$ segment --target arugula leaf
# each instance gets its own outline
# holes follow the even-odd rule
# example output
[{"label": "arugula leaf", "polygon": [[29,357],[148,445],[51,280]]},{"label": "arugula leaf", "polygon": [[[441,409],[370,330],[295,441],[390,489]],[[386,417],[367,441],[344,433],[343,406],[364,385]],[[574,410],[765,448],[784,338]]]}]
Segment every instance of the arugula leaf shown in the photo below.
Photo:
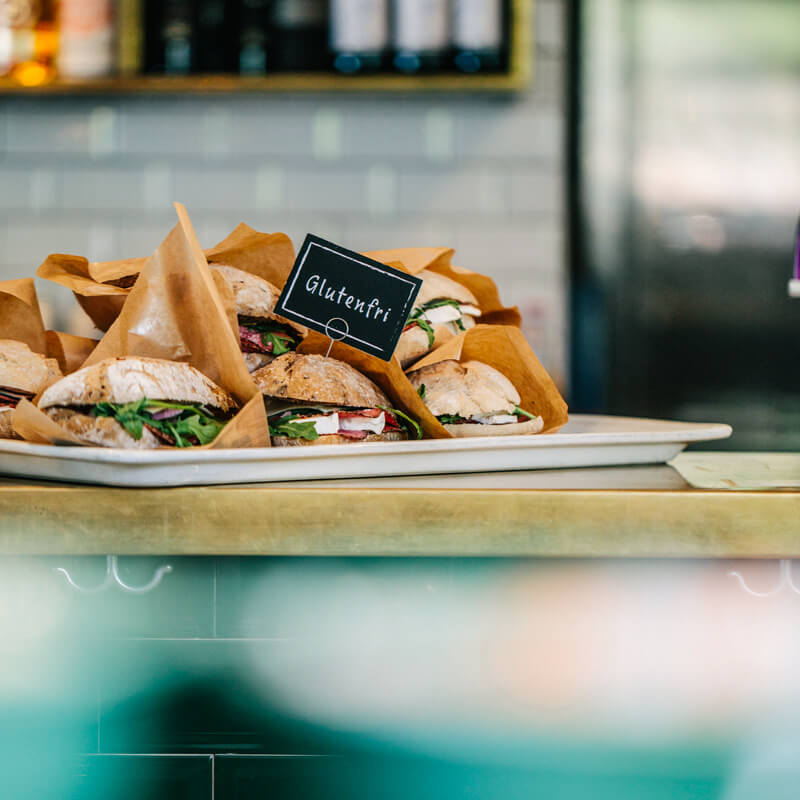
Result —
[{"label": "arugula leaf", "polygon": [[224,426],[224,424],[200,414],[194,414],[189,416],[153,422],[159,422],[171,431],[179,447],[188,446],[192,444],[183,442],[184,437],[194,436],[202,446],[214,440]]},{"label": "arugula leaf", "polygon": [[268,420],[270,433],[273,436],[284,436],[290,438],[301,438],[311,441],[318,439],[319,435],[317,431],[313,420],[302,422],[294,422],[310,414],[316,416],[320,414],[319,409],[307,408],[298,408],[273,414]]},{"label": "arugula leaf", "polygon": [[[431,324],[428,320],[424,319],[423,314],[428,310],[445,306],[452,306],[460,310],[460,305],[459,301],[452,299],[435,299],[419,307],[413,309],[407,320],[406,325],[418,325],[427,335],[429,348],[432,348],[435,340],[435,333]],[[465,330],[461,317],[454,322],[461,330]]]},{"label": "arugula leaf", "polygon": [[[195,445],[191,438],[201,445],[207,444],[214,440],[227,423],[216,419],[196,405],[144,399],[126,404],[98,403],[92,410],[93,416],[112,417],[136,440],[141,439],[145,425],[172,438],[178,447],[186,447]],[[167,419],[157,420],[150,414],[164,409],[179,409],[181,414]]]},{"label": "arugula leaf", "polygon": [[123,404],[101,403],[96,405],[93,411],[94,416],[112,417],[136,440],[141,439],[145,420],[142,413],[146,399]]},{"label": "arugula leaf", "polygon": [[261,338],[262,342],[265,347],[272,343],[272,354],[278,356],[290,352],[295,344],[291,337],[285,335],[269,332],[261,333]]},{"label": "arugula leaf", "polygon": [[313,421],[303,422],[286,422],[282,420],[275,425],[269,424],[270,436],[282,436],[290,438],[300,438],[312,441],[318,439],[319,435]]},{"label": "arugula leaf", "polygon": [[389,407],[377,406],[385,412],[389,412],[400,419],[401,423],[409,433],[413,434],[413,439],[422,439],[422,431],[418,422],[403,412]]},{"label": "arugula leaf", "polygon": [[425,384],[421,384],[418,389],[417,393],[422,400],[424,401],[426,389]]},{"label": "arugula leaf", "polygon": [[453,424],[465,422],[467,421],[466,418],[453,414],[446,414],[436,417],[442,424]]},{"label": "arugula leaf", "polygon": [[537,415],[532,414],[522,409],[516,405],[513,413],[519,416],[524,416],[530,419],[538,419]]},{"label": "arugula leaf", "polygon": [[428,321],[420,317],[415,317],[412,312],[407,321],[407,326],[416,325],[420,327],[427,335],[429,348],[434,346],[435,334],[433,328]]},{"label": "arugula leaf", "polygon": [[266,346],[272,343],[272,354],[278,356],[286,353],[296,348],[299,335],[289,327],[271,319],[261,318],[239,317],[239,324],[261,335],[262,344]]},{"label": "arugula leaf", "polygon": [[452,306],[460,309],[461,303],[454,299],[437,299],[428,302],[421,307],[422,311],[446,306]]}]

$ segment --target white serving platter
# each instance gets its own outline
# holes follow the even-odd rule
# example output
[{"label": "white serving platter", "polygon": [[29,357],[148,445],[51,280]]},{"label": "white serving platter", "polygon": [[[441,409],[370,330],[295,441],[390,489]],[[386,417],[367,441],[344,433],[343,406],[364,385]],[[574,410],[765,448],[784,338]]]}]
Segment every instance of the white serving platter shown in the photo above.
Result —
[{"label": "white serving platter", "polygon": [[40,445],[14,440],[0,440],[0,475],[125,487],[163,487],[293,481],[318,479],[466,473],[668,462],[689,443],[727,438],[733,430],[728,425],[575,414],[561,430],[553,434],[300,447],[226,450],[158,450],[140,451],[86,447]]}]

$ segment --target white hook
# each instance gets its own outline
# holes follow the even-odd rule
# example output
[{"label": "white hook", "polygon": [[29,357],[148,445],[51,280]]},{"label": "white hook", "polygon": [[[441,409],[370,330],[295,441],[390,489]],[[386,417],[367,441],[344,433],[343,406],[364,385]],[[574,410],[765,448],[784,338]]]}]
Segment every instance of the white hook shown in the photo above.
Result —
[{"label": "white hook", "polygon": [[789,559],[781,559],[779,562],[780,576],[778,582],[775,587],[766,592],[755,591],[749,587],[741,573],[737,571],[729,571],[729,576],[736,578],[743,589],[751,595],[763,598],[774,596],[786,588],[800,596],[800,589],[794,582],[792,572],[792,561]]},{"label": "white hook", "polygon": [[62,574],[68,583],[76,590],[82,593],[88,594],[95,593],[105,590],[112,584],[114,579],[111,570],[111,560],[113,557],[109,555],[105,557],[107,562],[106,567],[105,578],[100,584],[94,587],[83,587],[78,585],[72,578],[66,568],[60,567],[54,568],[54,571]]},{"label": "white hook", "polygon": [[172,572],[172,566],[168,564],[162,566],[157,569],[152,579],[145,585],[138,587],[133,586],[124,582],[119,575],[118,562],[118,556],[109,554],[106,558],[106,570],[104,580],[95,587],[82,587],[75,582],[65,568],[59,566],[53,570],[62,574],[68,583],[76,590],[85,594],[97,593],[105,590],[115,583],[124,592],[136,594],[143,594],[151,591],[159,585],[165,575]]}]

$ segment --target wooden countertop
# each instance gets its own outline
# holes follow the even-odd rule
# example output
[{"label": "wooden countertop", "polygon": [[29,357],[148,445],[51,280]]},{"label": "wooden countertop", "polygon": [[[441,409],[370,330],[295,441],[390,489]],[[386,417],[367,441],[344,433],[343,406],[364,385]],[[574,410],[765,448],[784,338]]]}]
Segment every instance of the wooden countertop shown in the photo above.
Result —
[{"label": "wooden countertop", "polygon": [[[0,479],[0,555],[48,554],[283,555],[637,557],[800,557],[800,491],[717,491],[692,488],[670,465],[438,476],[159,489],[124,489]],[[730,459],[730,455],[703,454],[704,458]]]}]

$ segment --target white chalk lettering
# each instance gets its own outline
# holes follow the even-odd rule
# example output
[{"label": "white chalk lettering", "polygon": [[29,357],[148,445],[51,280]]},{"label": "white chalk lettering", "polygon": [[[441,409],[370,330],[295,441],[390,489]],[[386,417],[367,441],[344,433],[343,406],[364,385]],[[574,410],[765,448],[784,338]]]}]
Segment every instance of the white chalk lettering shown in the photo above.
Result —
[{"label": "white chalk lettering", "polygon": [[392,308],[384,309],[379,298],[375,297],[367,301],[348,292],[346,284],[337,288],[329,285],[326,278],[322,278],[317,273],[308,277],[305,283],[306,291],[336,305],[343,305],[347,308],[363,315],[368,319],[372,319],[381,323],[386,323],[390,322],[389,316]]}]

